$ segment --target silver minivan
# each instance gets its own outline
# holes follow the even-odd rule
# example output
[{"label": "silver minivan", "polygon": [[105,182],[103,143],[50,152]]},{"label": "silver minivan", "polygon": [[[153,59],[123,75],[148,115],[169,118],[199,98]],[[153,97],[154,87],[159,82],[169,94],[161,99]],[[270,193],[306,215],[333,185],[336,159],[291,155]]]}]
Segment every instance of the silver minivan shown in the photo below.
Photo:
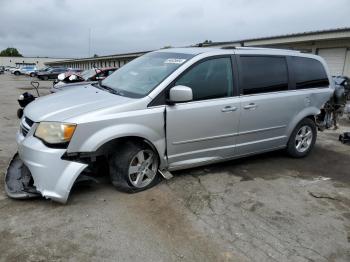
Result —
[{"label": "silver minivan", "polygon": [[142,56],[130,62],[99,83],[87,85],[37,99],[26,107],[17,136],[18,154],[13,158],[6,175],[6,192],[10,197],[19,198],[40,195],[65,204],[73,185],[86,170],[98,166],[106,166],[112,183],[117,189],[127,192],[138,192],[154,186],[162,177],[171,178],[171,171],[193,167],[284,148],[293,157],[299,158],[309,154],[315,143],[318,125],[316,117],[323,106],[333,95],[333,86],[325,61],[318,56],[287,50],[252,48],[214,49],[208,48],[177,48],[159,50]]}]

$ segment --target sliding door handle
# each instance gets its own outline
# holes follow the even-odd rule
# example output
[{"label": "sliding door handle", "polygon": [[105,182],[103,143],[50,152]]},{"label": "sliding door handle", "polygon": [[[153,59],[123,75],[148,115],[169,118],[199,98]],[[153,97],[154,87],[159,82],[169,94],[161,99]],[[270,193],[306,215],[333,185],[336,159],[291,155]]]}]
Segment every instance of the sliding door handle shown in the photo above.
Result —
[{"label": "sliding door handle", "polygon": [[249,110],[253,110],[257,108],[257,105],[255,103],[251,103],[243,107],[244,109]]},{"label": "sliding door handle", "polygon": [[220,110],[223,112],[232,112],[237,110],[238,108],[234,106],[227,106],[223,108]]}]

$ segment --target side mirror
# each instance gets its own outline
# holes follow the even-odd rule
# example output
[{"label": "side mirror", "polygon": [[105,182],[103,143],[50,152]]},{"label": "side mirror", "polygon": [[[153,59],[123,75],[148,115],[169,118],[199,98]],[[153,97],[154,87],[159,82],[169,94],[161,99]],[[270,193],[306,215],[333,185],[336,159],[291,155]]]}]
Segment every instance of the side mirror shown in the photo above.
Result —
[{"label": "side mirror", "polygon": [[172,103],[185,102],[192,101],[193,97],[192,89],[191,88],[186,86],[179,85],[171,88],[169,92],[169,102]]}]

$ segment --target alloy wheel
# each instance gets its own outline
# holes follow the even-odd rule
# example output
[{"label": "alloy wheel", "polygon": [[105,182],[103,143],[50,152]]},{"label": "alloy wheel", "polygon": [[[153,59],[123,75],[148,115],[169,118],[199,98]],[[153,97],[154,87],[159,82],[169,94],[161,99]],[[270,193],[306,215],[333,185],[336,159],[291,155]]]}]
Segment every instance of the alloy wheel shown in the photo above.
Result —
[{"label": "alloy wheel", "polygon": [[295,139],[295,146],[297,151],[301,153],[302,153],[308,150],[312,144],[313,134],[311,127],[304,125],[306,126],[302,126],[297,133]]},{"label": "alloy wheel", "polygon": [[130,163],[129,167],[129,171],[128,175],[130,183],[134,186],[138,188],[143,188],[149,185],[153,181],[157,174],[158,164],[158,160],[154,153],[150,150],[146,149],[140,151],[135,155]]}]

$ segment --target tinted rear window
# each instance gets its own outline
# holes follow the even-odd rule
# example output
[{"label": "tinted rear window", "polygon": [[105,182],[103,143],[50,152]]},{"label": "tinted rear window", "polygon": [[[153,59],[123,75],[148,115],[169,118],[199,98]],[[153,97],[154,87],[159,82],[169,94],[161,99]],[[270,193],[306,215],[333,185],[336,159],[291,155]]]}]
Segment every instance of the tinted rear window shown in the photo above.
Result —
[{"label": "tinted rear window", "polygon": [[291,60],[293,65],[296,85],[296,89],[318,88],[323,87],[329,87],[329,81],[327,75],[323,66],[319,61],[311,58],[297,57],[292,57]]},{"label": "tinted rear window", "polygon": [[240,67],[241,65],[240,74],[242,87],[240,92],[245,95],[249,94],[253,94],[271,92],[281,91],[288,90],[288,72],[287,65],[285,57],[263,56],[240,56]]}]

